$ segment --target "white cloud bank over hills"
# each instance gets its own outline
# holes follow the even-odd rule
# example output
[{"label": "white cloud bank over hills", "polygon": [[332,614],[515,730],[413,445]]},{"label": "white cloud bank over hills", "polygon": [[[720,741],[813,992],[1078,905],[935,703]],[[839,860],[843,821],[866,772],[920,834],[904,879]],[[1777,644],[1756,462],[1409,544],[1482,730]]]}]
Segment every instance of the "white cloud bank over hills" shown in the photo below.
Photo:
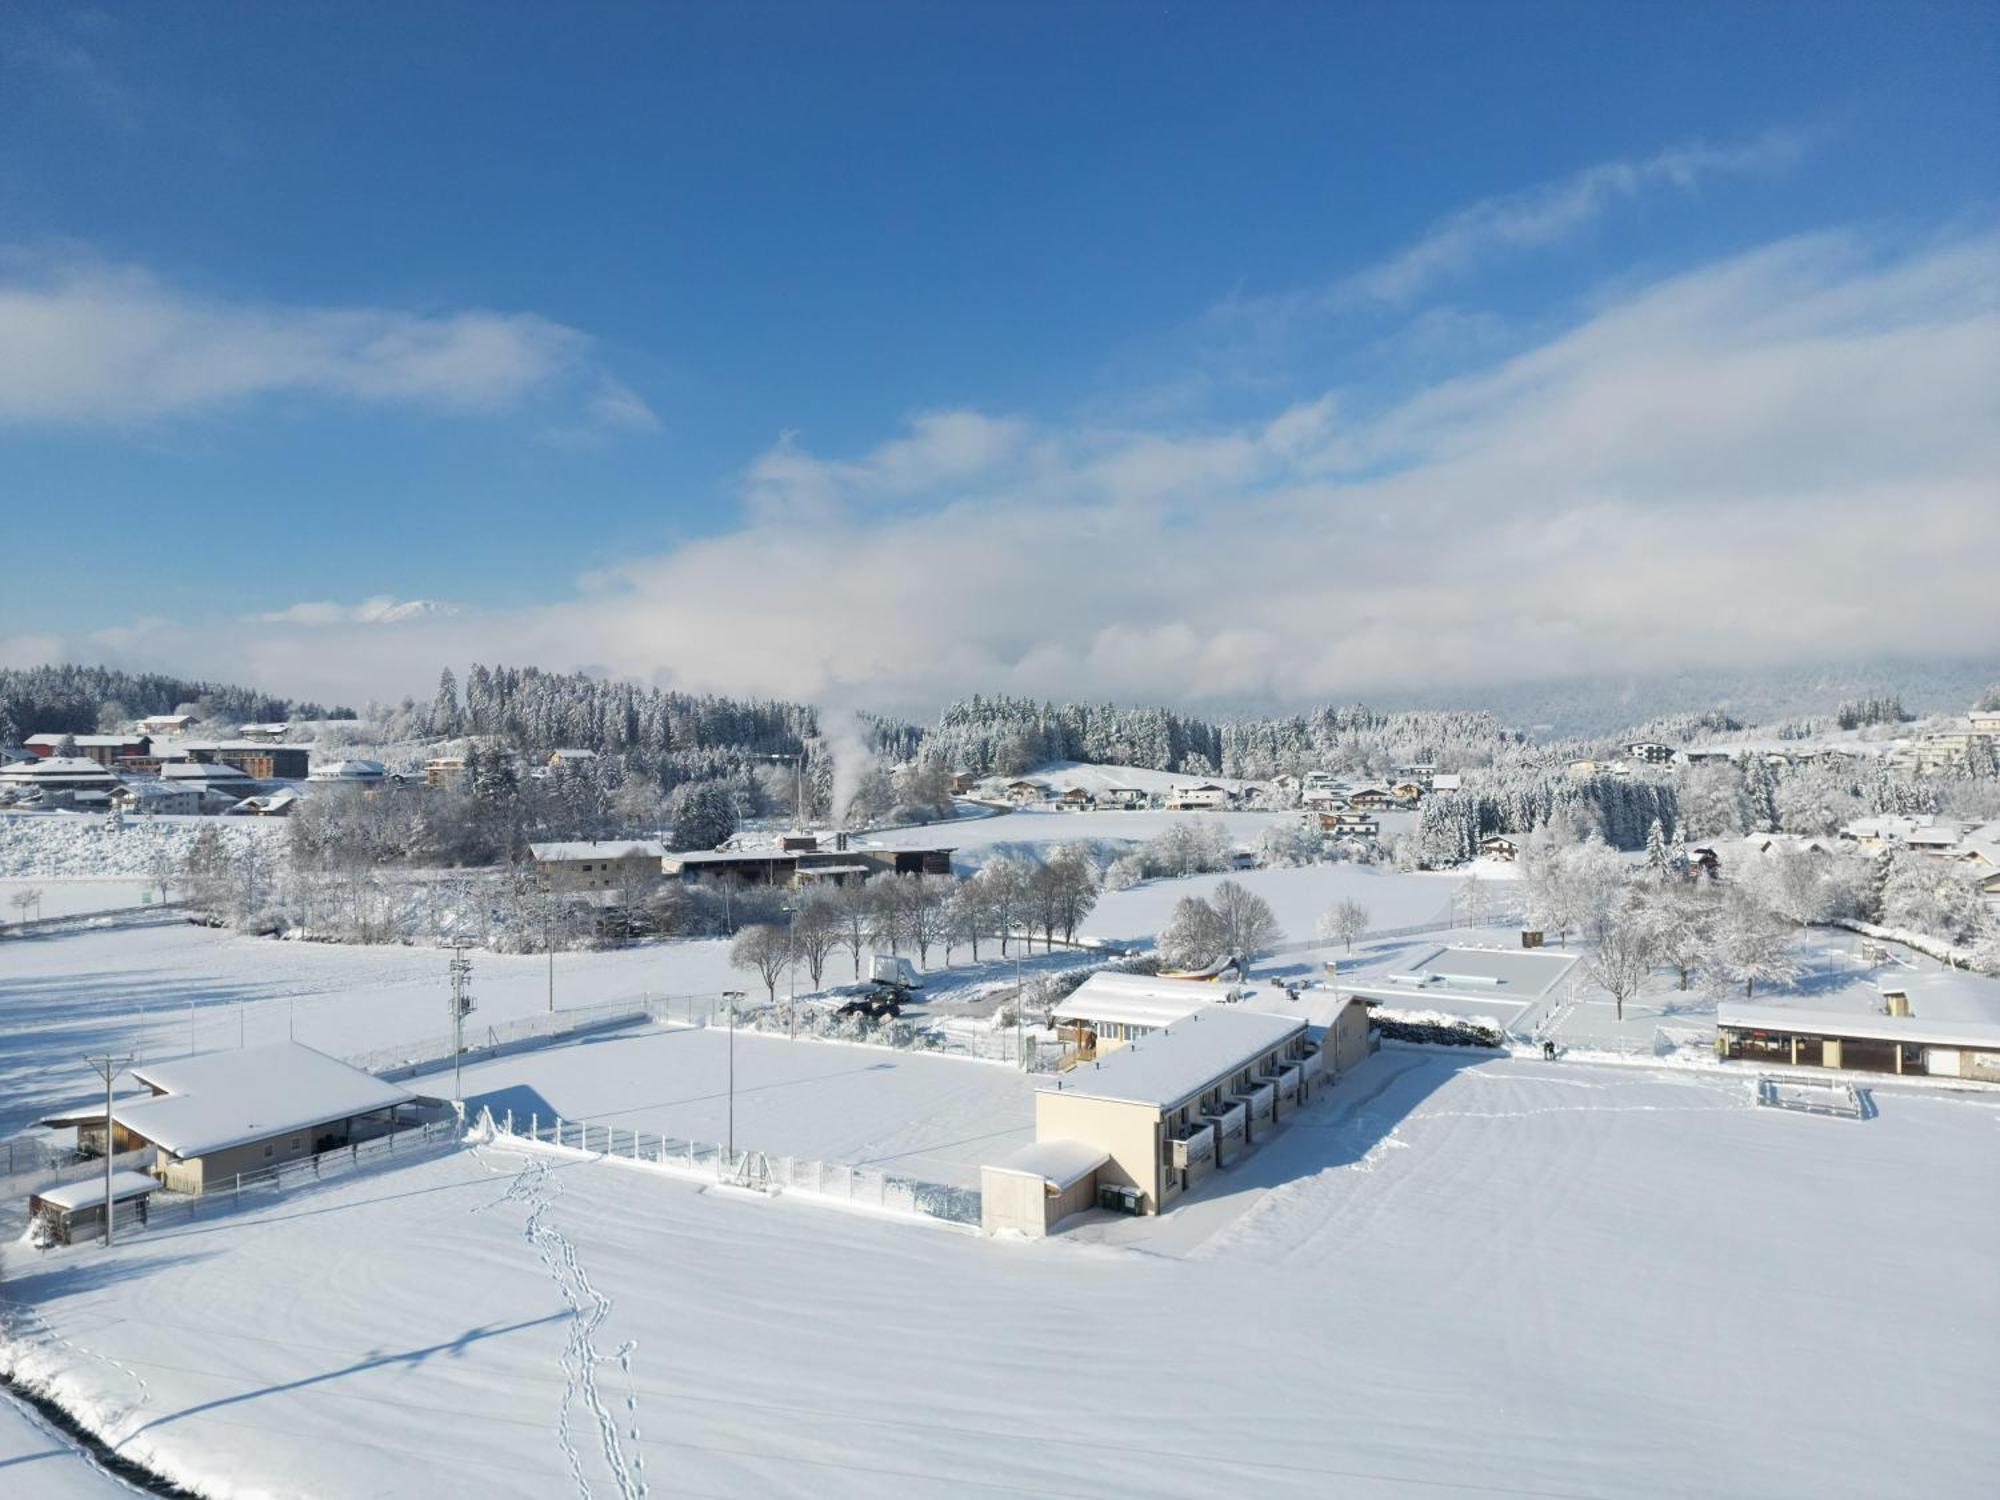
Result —
[{"label": "white cloud bank over hills", "polygon": [[838,699],[917,709],[971,690],[1144,700],[1294,701],[1449,684],[1987,650],[2000,633],[2000,238],[1986,233],[1892,251],[1844,234],[1793,239],[1625,292],[1541,346],[1361,416],[1339,390],[1234,427],[1172,429],[1040,424],[974,411],[931,412],[860,457],[821,458],[790,437],[749,466],[740,529],[593,575],[562,602],[385,620],[320,613],[239,630],[152,623],[73,642],[0,642],[0,661],[60,654],[193,670],[335,699],[427,691],[439,664],[502,660],[605,671],[696,689]]}]

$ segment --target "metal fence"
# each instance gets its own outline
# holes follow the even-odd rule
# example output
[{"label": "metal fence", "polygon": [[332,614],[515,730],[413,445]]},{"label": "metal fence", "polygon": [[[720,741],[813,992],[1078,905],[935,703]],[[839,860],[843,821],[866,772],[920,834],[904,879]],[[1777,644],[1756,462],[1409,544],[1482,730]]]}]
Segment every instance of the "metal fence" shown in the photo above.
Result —
[{"label": "metal fence", "polygon": [[[697,1025],[723,1008],[720,995],[655,995],[648,993],[630,999],[540,1013],[503,1022],[465,1028],[463,1061],[475,1062],[590,1032],[649,1021],[677,1021]],[[454,1044],[448,1032],[344,1057],[349,1064],[392,1080],[451,1064]]]},{"label": "metal fence", "polygon": [[[880,1047],[893,1050],[970,1058],[1036,1071],[1045,1068],[1040,1055],[1050,1049],[1039,1045],[1035,1034],[1000,1028],[972,1034],[946,1030],[931,1023],[840,1014],[823,1006],[777,1004],[737,1009],[734,1021],[735,1029],[770,1035]],[[697,1023],[718,1029],[729,1025],[726,1009],[719,1006]],[[1049,1061],[1045,1069],[1053,1072],[1054,1062]]]},{"label": "metal fence", "polygon": [[530,1115],[525,1121],[510,1110],[497,1117],[482,1109],[477,1127],[497,1140],[546,1146],[631,1162],[642,1168],[703,1182],[740,1186],[754,1190],[792,1192],[887,1212],[975,1226],[981,1221],[981,1195],[978,1190],[891,1174],[857,1166],[743,1150],[734,1152],[716,1143],[685,1140],[599,1124]]},{"label": "metal fence", "polygon": [[452,1116],[265,1169],[206,1183],[201,1194],[157,1192],[148,1205],[146,1229],[184,1223],[232,1211],[247,1201],[254,1203],[323,1181],[338,1179],[367,1166],[416,1160],[440,1153],[440,1148],[455,1149],[460,1135],[458,1119]]}]

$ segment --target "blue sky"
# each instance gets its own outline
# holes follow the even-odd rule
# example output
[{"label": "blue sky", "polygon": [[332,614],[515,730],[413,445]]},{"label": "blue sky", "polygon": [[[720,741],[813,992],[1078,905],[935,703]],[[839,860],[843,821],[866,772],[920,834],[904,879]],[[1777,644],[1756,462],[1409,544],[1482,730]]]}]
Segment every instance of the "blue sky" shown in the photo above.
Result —
[{"label": "blue sky", "polygon": [[[1031,524],[1142,558],[1280,526],[1323,540],[1425,516],[1488,560],[1548,575],[1574,609],[1515,642],[1511,671],[1599,670],[1586,557],[1567,538],[1656,486],[1754,520],[1725,546],[1776,565],[1780,516],[1821,515],[1844,553],[1892,485],[1914,485],[1979,564],[1979,414],[1993,415],[1993,211],[2000,169],[2000,27],[1990,6],[1899,5],[665,6],[7,6],[0,29],[0,490],[16,514],[57,515],[0,590],[0,660],[56,652],[392,693],[447,659],[525,657],[686,683],[920,701],[962,687],[1229,697],[1365,689],[1424,593],[1373,596],[1337,650],[1250,667],[1287,630],[1325,637],[1308,573],[1293,611],[1248,621],[1118,590],[1038,632],[1009,617],[1008,601],[1089,584],[990,545],[992,530]],[[1705,316],[1723,320],[1646,399],[1653,410],[1756,369],[1838,413],[1887,350],[1964,384],[1937,423],[1863,489],[1815,470],[1824,453],[1790,416],[1766,414],[1767,450],[1704,413],[1662,452],[1622,454],[1615,474],[1528,479],[1505,458],[1550,418],[1519,403],[1561,378],[1574,396],[1630,384],[1605,342],[1622,326],[1642,352],[1648,308],[1679,336]],[[821,601],[716,660],[676,601],[783,566],[812,581]],[[924,649],[861,626],[802,652],[882,557],[948,575]],[[1658,664],[1806,652],[1814,635],[1741,620]],[[1933,635],[1887,635],[1885,649],[1922,653],[1988,630],[1970,581]],[[1774,327],[1755,349],[1721,336],[1804,291],[1819,322]],[[1463,443],[1527,488],[1466,500]],[[1814,618],[1834,649],[1867,645],[1866,623],[1836,610]],[[1145,662],[1198,650],[1199,682],[1160,677]],[[1461,645],[1420,664],[1432,676],[1485,668]],[[1644,421],[1585,415],[1584,448]],[[1394,548],[1369,557],[1372,576],[1413,569]],[[419,617],[364,601],[441,601]]]}]

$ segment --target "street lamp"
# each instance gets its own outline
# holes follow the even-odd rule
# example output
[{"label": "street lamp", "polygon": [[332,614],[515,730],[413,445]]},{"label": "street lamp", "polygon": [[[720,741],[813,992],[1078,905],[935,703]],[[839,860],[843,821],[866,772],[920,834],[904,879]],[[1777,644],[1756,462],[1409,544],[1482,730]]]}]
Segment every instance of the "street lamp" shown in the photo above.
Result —
[{"label": "street lamp", "polygon": [[727,1002],[728,1022],[728,1090],[726,1153],[733,1172],[735,1155],[733,1145],[733,1120],[734,1064],[733,1060],[734,1018],[735,1003],[745,997],[745,991],[724,991],[722,998]]}]

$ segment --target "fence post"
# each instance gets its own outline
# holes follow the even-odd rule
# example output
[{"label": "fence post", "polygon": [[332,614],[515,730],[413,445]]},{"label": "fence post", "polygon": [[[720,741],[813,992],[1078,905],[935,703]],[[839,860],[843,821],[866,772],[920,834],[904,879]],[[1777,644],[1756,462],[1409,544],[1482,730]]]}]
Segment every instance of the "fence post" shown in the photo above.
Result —
[{"label": "fence post", "polygon": [[538,1111],[531,1111],[531,1124],[530,1135],[531,1139],[539,1140]]},{"label": "fence post", "polygon": [[553,1129],[554,1133],[554,1144],[560,1147],[562,1143],[562,1130],[563,1122],[559,1113],[554,1119]]},{"label": "fence post", "polygon": [[513,1116],[511,1107],[507,1109],[505,1119],[505,1133],[511,1137],[513,1133]]}]

